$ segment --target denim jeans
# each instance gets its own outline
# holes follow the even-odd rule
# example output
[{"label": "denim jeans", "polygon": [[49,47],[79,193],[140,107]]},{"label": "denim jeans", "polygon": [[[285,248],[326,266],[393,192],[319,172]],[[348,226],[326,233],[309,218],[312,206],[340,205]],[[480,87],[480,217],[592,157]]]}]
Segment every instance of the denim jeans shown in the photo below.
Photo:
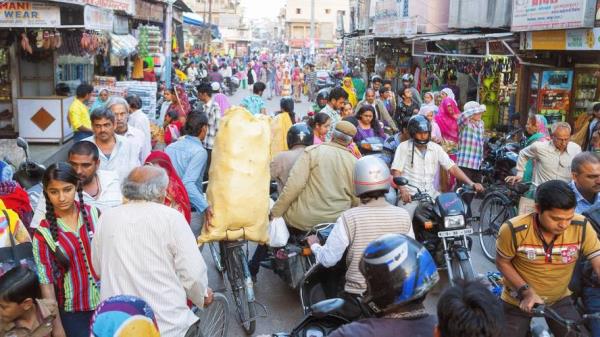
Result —
[{"label": "denim jeans", "polygon": [[60,309],[60,315],[61,321],[67,337],[90,337],[90,325],[91,321],[94,311],[74,312],[66,312]]},{"label": "denim jeans", "polygon": [[[583,287],[583,302],[585,307],[586,313],[590,314],[600,312],[600,288]],[[590,326],[592,337],[600,337],[600,321],[592,319],[590,322]]]}]

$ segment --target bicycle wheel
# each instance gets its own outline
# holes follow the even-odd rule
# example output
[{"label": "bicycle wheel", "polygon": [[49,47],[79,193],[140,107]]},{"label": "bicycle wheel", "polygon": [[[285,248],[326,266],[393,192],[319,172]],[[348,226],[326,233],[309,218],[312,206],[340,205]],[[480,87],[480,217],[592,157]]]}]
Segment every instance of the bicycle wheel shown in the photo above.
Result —
[{"label": "bicycle wheel", "polygon": [[236,308],[242,327],[247,335],[251,335],[255,330],[256,324],[256,315],[253,301],[249,301],[246,282],[251,280],[247,265],[247,261],[242,246],[237,246],[229,249],[227,256],[228,262],[227,268],[228,278],[232,289],[232,293]]},{"label": "bicycle wheel", "polygon": [[212,336],[217,337],[226,337],[227,333],[229,312],[229,304],[226,296],[215,292],[213,302],[208,307],[203,310],[198,312],[197,315],[200,319],[201,323],[201,329],[200,327],[201,336],[206,337]]},{"label": "bicycle wheel", "polygon": [[479,238],[482,250],[487,259],[493,262],[495,261],[496,253],[496,241],[500,227],[507,220],[516,216],[516,212],[514,206],[510,200],[505,195],[500,192],[493,192],[485,197],[481,205],[480,212],[480,225]]}]

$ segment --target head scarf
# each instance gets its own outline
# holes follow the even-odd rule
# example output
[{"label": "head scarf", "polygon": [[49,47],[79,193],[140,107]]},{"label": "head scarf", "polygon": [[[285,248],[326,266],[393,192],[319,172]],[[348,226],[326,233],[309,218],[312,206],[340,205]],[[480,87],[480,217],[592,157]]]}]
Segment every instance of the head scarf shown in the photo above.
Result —
[{"label": "head scarf", "polygon": [[426,104],[422,105],[418,113],[420,115],[427,116],[429,112],[434,112],[435,114],[435,110],[436,110],[434,105],[429,105]]},{"label": "head scarf", "polygon": [[188,222],[188,224],[191,220],[191,208],[188,194],[181,180],[172,164],[168,155],[161,151],[152,151],[145,161],[145,163],[159,166],[166,170],[169,179],[169,183],[167,189],[167,196],[165,199],[165,205],[175,209],[182,213]]},{"label": "head scarf", "polygon": [[440,91],[443,92],[447,94],[449,98],[452,98],[452,100],[456,101],[454,93],[451,88],[445,88]]},{"label": "head scarf", "polygon": [[101,100],[100,95],[101,93],[105,91],[108,93],[109,93],[107,88],[101,88],[98,92],[98,96],[97,96],[95,101],[93,104],[90,108],[90,112],[96,109],[105,107],[108,100],[106,101]]},{"label": "head scarf", "polygon": [[435,97],[434,93],[430,91],[430,92],[425,93],[423,96],[424,97],[426,95],[430,95],[432,99],[431,103],[425,103],[424,99],[423,101],[423,105],[431,106],[435,106]]},{"label": "head scarf", "polygon": [[221,93],[217,93],[212,96],[215,102],[219,105],[221,113],[221,117],[224,116],[226,110],[230,108],[232,106],[231,105],[226,95],[225,95]]},{"label": "head scarf", "polygon": [[181,85],[177,85],[176,87],[175,85],[175,90],[174,94],[176,95],[178,102],[176,109],[185,116],[187,116],[191,110],[191,105],[190,107],[188,96],[186,92]]},{"label": "head scarf", "polygon": [[[344,90],[348,95],[348,100],[352,106],[353,108],[357,106],[358,100],[357,102],[357,97],[353,84],[352,79],[349,77],[345,77],[342,83],[342,87]],[[343,83],[346,81],[350,81],[350,86],[347,86]]]},{"label": "head scarf", "polygon": [[[450,97],[446,97],[448,98],[443,99],[441,105],[440,105],[438,114],[435,116],[435,120],[439,127],[443,137],[446,140],[456,142],[458,141],[458,125],[455,116],[460,113],[460,112],[454,99]],[[451,115],[447,107],[449,105],[453,106],[454,114]]]},{"label": "head scarf", "polygon": [[108,298],[97,307],[91,322],[91,337],[160,337],[158,325],[153,311],[147,303],[141,299],[133,296],[125,295],[119,295]]},{"label": "head scarf", "polygon": [[551,136],[549,134],[546,117],[542,115],[536,114],[535,119],[536,117],[536,123],[538,130],[538,132],[542,133],[542,134],[547,137]]}]

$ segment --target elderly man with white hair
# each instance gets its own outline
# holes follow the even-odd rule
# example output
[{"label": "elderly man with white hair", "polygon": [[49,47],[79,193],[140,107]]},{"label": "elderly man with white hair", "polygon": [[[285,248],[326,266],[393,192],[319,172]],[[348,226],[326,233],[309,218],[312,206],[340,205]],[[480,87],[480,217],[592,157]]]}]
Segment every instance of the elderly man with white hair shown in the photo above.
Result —
[{"label": "elderly man with white hair", "polygon": [[552,137],[551,141],[540,142],[536,142],[525,148],[520,151],[516,167],[518,175],[506,177],[506,181],[510,183],[520,182],[523,176],[525,165],[530,158],[534,160],[533,178],[532,181],[536,187],[549,180],[561,180],[566,182],[570,182],[572,178],[571,169],[571,164],[575,156],[581,152],[581,147],[577,144],[571,141],[571,128],[569,124],[565,122],[555,122],[551,128],[551,133]]},{"label": "elderly man with white hair", "polygon": [[115,133],[124,137],[140,147],[140,161],[142,164],[150,153],[151,149],[150,139],[146,137],[143,131],[129,124],[129,104],[123,97],[113,96],[107,101],[107,108],[111,110],[115,117],[116,126],[115,129]]},{"label": "elderly man with white hair", "polygon": [[199,307],[212,303],[212,290],[208,287],[207,268],[196,244],[195,238],[184,216],[176,210],[164,205],[168,180],[166,172],[161,167],[143,166],[133,170],[122,184],[122,191],[127,203],[103,213],[92,243],[92,260],[94,269],[101,280],[101,301],[116,295],[128,294],[142,298],[153,308],[162,337],[197,336],[200,323],[197,317],[186,304],[187,298]]}]

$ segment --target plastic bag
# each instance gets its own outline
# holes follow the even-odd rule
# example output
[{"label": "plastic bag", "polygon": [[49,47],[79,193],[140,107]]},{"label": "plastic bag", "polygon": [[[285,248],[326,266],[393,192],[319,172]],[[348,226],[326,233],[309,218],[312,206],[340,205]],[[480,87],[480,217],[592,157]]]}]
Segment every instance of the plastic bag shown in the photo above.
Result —
[{"label": "plastic bag", "polygon": [[242,239],[264,243],[268,241],[268,225],[270,172],[269,168],[270,158],[270,142],[271,134],[268,116],[258,115],[254,116],[244,108],[236,106],[229,109],[220,123],[212,153],[212,160],[209,172],[209,182],[207,192],[207,199],[212,208],[214,215],[211,226],[203,226],[201,235],[198,240],[200,244],[210,241],[233,240]]},{"label": "plastic bag", "polygon": [[284,220],[281,216],[272,220],[269,226],[269,247],[284,247],[287,243],[290,235]]}]

